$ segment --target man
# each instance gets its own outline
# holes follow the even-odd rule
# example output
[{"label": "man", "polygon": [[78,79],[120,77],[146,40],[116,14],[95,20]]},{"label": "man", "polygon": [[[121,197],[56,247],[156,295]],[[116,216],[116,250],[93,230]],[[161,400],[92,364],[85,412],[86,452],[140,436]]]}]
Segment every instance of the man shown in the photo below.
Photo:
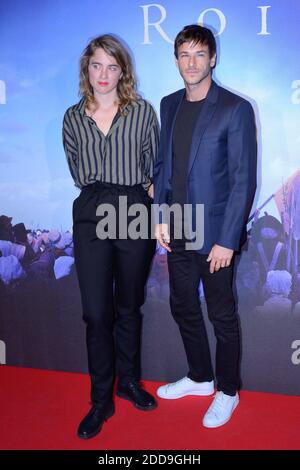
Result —
[{"label": "man", "polygon": [[13,228],[11,221],[12,221],[12,217],[9,217],[5,215],[1,215],[0,218],[0,240],[5,240],[13,242],[14,241]]},{"label": "man", "polygon": [[174,224],[167,224],[164,220],[156,226],[156,237],[161,245],[168,251],[168,264],[170,280],[170,301],[172,314],[180,329],[189,365],[189,374],[179,381],[161,387],[156,391],[160,398],[175,399],[190,395],[211,395],[214,391],[213,373],[207,336],[199,302],[198,287],[202,280],[209,318],[213,325],[217,341],[216,364],[217,393],[203,420],[203,426],[210,428],[221,426],[228,421],[239,402],[239,331],[232,286],[234,252],[238,251],[246,236],[246,223],[251,207],[256,187],[256,133],[254,115],[251,105],[244,99],[218,86],[212,79],[212,70],[216,64],[216,42],[211,30],[197,25],[191,25],[185,27],[177,36],[175,42],[176,64],[186,87],[162,99],[161,106],[161,138],[159,155],[155,170],[155,204],[178,204],[182,207],[187,203],[192,206],[193,224],[198,203],[204,205],[204,243],[200,249],[187,249],[186,238],[176,239],[171,231],[182,222],[175,217]]}]

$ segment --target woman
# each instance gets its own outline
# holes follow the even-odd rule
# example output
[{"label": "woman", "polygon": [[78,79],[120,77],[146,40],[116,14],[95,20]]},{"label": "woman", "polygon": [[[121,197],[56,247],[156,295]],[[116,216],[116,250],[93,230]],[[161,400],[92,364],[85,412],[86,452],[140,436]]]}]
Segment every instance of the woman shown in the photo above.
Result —
[{"label": "woman", "polygon": [[[159,129],[155,112],[149,103],[141,98],[135,91],[136,85],[130,55],[120,40],[111,35],[103,35],[92,40],[84,51],[80,61],[80,91],[82,99],[65,112],[63,127],[63,141],[71,174],[77,187],[82,191],[73,204],[73,222],[74,254],[82,300],[83,318],[86,323],[86,335],[89,371],[91,380],[91,394],[92,408],[79,425],[78,436],[86,439],[94,436],[100,432],[103,422],[114,414],[114,405],[112,400],[115,365],[118,377],[117,395],[132,402],[140,410],[150,410],[156,407],[155,399],[140,386],[140,347],[141,319],[140,308],[144,302],[144,290],[152,258],[155,251],[155,242],[150,236],[134,239],[120,234],[117,229],[123,229],[120,211],[135,204],[142,204],[147,213],[142,224],[148,223],[150,219],[153,168],[157,153]],[[99,237],[99,222],[105,222],[103,205],[115,209],[116,217],[109,220],[108,238]],[[117,226],[112,229],[110,224],[117,220]],[[115,347],[113,332],[115,326]],[[133,220],[130,216],[127,225]],[[102,218],[95,214],[102,214]]]}]

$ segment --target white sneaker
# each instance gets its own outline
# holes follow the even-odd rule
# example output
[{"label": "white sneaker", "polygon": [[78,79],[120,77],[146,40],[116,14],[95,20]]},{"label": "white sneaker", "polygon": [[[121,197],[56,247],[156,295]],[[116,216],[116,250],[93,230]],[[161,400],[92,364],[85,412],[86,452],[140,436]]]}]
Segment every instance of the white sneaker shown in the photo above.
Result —
[{"label": "white sneaker", "polygon": [[208,409],[203,419],[203,426],[209,428],[215,428],[223,425],[229,421],[235,409],[239,403],[239,396],[237,392],[235,396],[230,396],[225,394],[221,391],[218,391],[215,396],[214,400]]},{"label": "white sneaker", "polygon": [[187,377],[185,377],[180,380],[176,382],[165,385],[158,388],[156,393],[160,398],[169,399],[176,399],[184,397],[190,395],[202,396],[206,396],[210,395],[214,393],[214,381],[206,382],[196,382],[192,380]]}]

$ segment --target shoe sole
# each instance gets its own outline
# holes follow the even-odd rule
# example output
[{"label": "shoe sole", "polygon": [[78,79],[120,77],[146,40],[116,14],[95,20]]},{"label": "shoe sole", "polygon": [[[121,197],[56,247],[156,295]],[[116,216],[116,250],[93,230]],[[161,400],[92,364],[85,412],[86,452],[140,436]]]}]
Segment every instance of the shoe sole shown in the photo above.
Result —
[{"label": "shoe sole", "polygon": [[[86,434],[84,435],[77,432],[77,436],[81,439],[86,439],[84,440],[90,439],[94,437],[99,434],[102,429],[103,425],[103,422],[100,427],[94,432],[90,434],[86,435]],[[115,409],[114,409],[107,414],[104,419],[105,422],[112,417],[115,413]]]},{"label": "shoe sole", "polygon": [[156,391],[157,396],[163,399],[169,399],[169,400],[182,398],[188,396],[209,396],[213,394],[214,394],[214,390],[210,390],[212,391],[205,391],[189,393],[186,393],[174,396],[167,396],[161,395],[157,392]]},{"label": "shoe sole", "polygon": [[148,407],[144,407],[140,406],[134,402],[134,401],[129,398],[124,394],[122,392],[118,392],[117,390],[116,394],[117,396],[130,402],[134,405],[134,407],[142,411],[149,411],[153,410],[157,408],[157,403]]},{"label": "shoe sole", "polygon": [[203,426],[209,429],[217,428],[222,426],[228,422],[231,418],[234,411],[238,405],[239,403],[239,399],[235,405],[234,405],[231,415],[224,421],[223,421],[217,425],[205,425],[202,421]]}]

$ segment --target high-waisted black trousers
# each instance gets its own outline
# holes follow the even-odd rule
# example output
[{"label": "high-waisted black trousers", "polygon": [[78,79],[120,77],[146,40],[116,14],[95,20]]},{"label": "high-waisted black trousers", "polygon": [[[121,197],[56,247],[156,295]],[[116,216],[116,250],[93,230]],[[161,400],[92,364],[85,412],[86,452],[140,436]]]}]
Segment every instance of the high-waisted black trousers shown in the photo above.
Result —
[{"label": "high-waisted black trousers", "polygon": [[[84,188],[73,204],[73,229],[75,261],[81,294],[83,314],[83,318],[86,323],[86,336],[89,372],[91,379],[91,400],[95,405],[102,406],[111,400],[116,369],[120,382],[140,379],[140,362],[141,308],[145,299],[145,287],[155,249],[156,243],[150,236],[146,239],[118,239],[118,223],[117,224],[117,238],[99,239],[96,232],[96,227],[101,217],[95,215],[99,204],[111,204],[115,209],[118,222],[120,196],[127,196],[127,207],[138,202],[146,207],[150,233],[150,222],[151,200],[141,185],[126,186],[104,183],[95,183]],[[135,217],[128,217],[129,224]]]}]

